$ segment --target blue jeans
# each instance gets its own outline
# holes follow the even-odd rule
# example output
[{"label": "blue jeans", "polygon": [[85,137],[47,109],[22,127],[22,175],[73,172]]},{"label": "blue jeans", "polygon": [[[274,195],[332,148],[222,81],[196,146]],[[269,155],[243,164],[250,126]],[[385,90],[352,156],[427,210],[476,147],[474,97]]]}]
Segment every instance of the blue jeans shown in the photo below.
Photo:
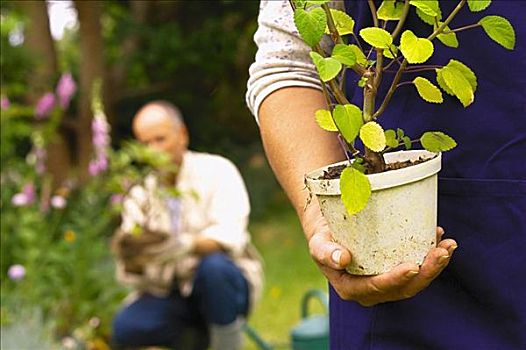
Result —
[{"label": "blue jeans", "polygon": [[249,297],[249,291],[247,282],[238,267],[224,253],[216,253],[203,257],[196,272],[192,294],[188,297],[182,297],[176,285],[168,297],[160,298],[149,294],[145,294],[119,312],[114,320],[113,329],[113,340],[116,345],[122,347],[155,346],[177,347],[184,341],[185,333],[191,330],[207,342],[207,331],[209,323],[224,325],[231,323],[240,315],[246,315],[248,311]]}]

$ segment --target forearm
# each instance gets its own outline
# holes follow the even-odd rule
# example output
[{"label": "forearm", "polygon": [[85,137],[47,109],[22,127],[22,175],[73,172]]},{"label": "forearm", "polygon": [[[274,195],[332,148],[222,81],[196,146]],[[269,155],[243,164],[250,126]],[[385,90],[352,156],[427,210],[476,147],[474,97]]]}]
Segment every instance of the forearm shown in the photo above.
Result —
[{"label": "forearm", "polygon": [[[259,110],[261,134],[266,153],[273,170],[296,210],[301,220],[304,216],[304,211],[309,195],[304,183],[304,176],[307,172],[331,163],[345,159],[344,154],[334,133],[322,130],[315,121],[315,111],[322,108],[327,108],[323,93],[317,89],[298,87],[288,87],[274,92],[263,101]],[[308,240],[312,232],[305,232]]]}]

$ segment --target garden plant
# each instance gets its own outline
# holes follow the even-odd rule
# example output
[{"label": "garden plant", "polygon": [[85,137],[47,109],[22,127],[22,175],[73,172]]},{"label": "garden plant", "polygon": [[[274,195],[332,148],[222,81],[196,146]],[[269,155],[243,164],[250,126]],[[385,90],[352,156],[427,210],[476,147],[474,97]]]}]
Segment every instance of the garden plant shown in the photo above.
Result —
[{"label": "garden plant", "polygon": [[[312,50],[310,56],[318,72],[328,108],[316,111],[315,118],[320,127],[328,131],[337,133],[348,160],[307,175],[306,182],[311,192],[315,193],[337,241],[350,248],[354,260],[347,270],[357,274],[374,274],[384,272],[402,261],[421,263],[429,247],[435,244],[436,210],[436,173],[440,170],[441,152],[449,151],[457,145],[452,137],[438,130],[425,131],[418,139],[413,139],[400,128],[385,130],[381,125],[381,117],[398,90],[414,87],[424,103],[440,104],[444,102],[443,92],[457,98],[465,108],[474,102],[477,80],[476,74],[464,63],[452,57],[446,65],[429,65],[425,64],[442,45],[453,48],[459,47],[457,33],[469,30],[482,30],[493,40],[510,51],[515,47],[515,32],[509,21],[501,16],[489,15],[470,25],[454,28],[454,20],[462,11],[481,12],[490,6],[492,0],[460,0],[449,14],[442,13],[439,0],[384,0],[377,9],[376,2],[369,0],[373,27],[356,28],[351,14],[329,7],[329,1],[290,1],[294,11],[294,21],[301,37]],[[345,94],[345,76],[350,70],[359,77],[357,85],[363,89],[363,102],[360,106],[350,103]],[[430,27],[430,34],[426,37],[419,37],[403,26],[411,10]],[[415,143],[420,143],[425,150],[393,152],[401,149],[410,150]],[[407,73],[420,75],[408,81],[403,79]],[[436,84],[423,75],[433,72]],[[416,238],[418,231],[427,232],[423,238]],[[378,93],[386,83],[388,87],[385,94]],[[389,21],[394,21],[391,32],[387,30]],[[434,213],[418,212],[423,207]],[[372,256],[378,267],[367,261]],[[394,73],[394,78],[386,79],[387,73]],[[341,194],[341,198],[335,203],[334,197]],[[387,237],[390,231],[396,238]]]}]

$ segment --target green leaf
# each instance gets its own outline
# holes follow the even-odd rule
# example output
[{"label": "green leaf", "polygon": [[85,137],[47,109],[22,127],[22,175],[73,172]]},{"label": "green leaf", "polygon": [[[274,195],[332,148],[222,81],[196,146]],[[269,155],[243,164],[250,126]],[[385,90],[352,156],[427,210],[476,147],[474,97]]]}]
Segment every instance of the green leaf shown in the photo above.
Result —
[{"label": "green leaf", "polygon": [[298,8],[304,9],[307,1],[305,0],[294,0],[293,3],[294,1],[295,8],[300,9]]},{"label": "green leaf", "polygon": [[360,30],[359,34],[367,43],[376,48],[389,48],[392,43],[392,38],[389,32],[383,29],[374,27],[364,28],[364,29]]},{"label": "green leaf", "polygon": [[403,129],[399,128],[397,128],[396,133],[398,138],[400,139],[404,137],[405,135],[405,133]]},{"label": "green leaf", "polygon": [[410,138],[408,136],[404,136],[403,138],[402,136],[402,141],[404,144],[406,150],[408,150],[412,148],[412,144]]},{"label": "green leaf", "polygon": [[491,4],[491,0],[468,0],[468,6],[471,12],[479,12],[484,10]]},{"label": "green leaf", "polygon": [[363,158],[357,158],[351,163],[351,167],[361,172],[361,173],[365,173],[367,169],[366,168],[363,163],[364,163]]},{"label": "green leaf", "polygon": [[428,60],[432,55],[434,51],[433,45],[431,41],[425,38],[418,38],[411,30],[407,30],[402,33],[400,44],[400,49],[407,61],[412,64],[415,63],[422,63]]},{"label": "green leaf", "polygon": [[306,1],[307,6],[320,6],[329,2],[331,0],[310,0]]},{"label": "green leaf", "polygon": [[[443,34],[438,34],[437,38],[445,45],[449,47],[458,48],[459,44],[456,34],[457,33],[451,32],[453,33]],[[450,31],[450,27],[446,26],[444,31]],[[438,22],[439,25],[443,24],[441,23],[443,22]]]},{"label": "green leaf", "polygon": [[366,147],[375,152],[381,152],[386,146],[386,140],[384,132],[382,128],[377,122],[371,121],[362,126],[360,130],[360,138]]},{"label": "green leaf", "polygon": [[315,118],[319,126],[323,129],[329,131],[338,131],[331,114],[329,110],[320,109],[315,112]]},{"label": "green leaf", "polygon": [[313,47],[320,42],[324,32],[327,22],[326,16],[324,11],[320,8],[316,8],[312,10],[307,11],[300,8],[295,10],[294,15],[294,21],[297,28],[302,38],[309,46]]},{"label": "green leaf", "polygon": [[441,152],[450,150],[455,147],[457,144],[454,139],[447,135],[442,132],[433,131],[435,132],[425,132],[420,139],[422,146],[427,150],[431,152]]},{"label": "green leaf", "polygon": [[351,167],[347,167],[342,171],[340,179],[340,184],[341,198],[344,205],[350,215],[353,215],[359,212],[365,208],[371,195],[371,187],[368,178],[358,170]]},{"label": "green leaf", "polygon": [[365,87],[366,84],[368,79],[367,77],[362,76],[358,82],[357,85],[362,88]]},{"label": "green leaf", "polygon": [[436,0],[410,0],[410,5],[414,6],[425,14],[434,18],[435,17],[439,15],[439,14],[436,9],[438,6],[438,1]]},{"label": "green leaf", "polygon": [[430,1],[426,1],[425,5],[427,5],[427,7],[432,9],[437,15],[435,16],[429,15],[417,7],[416,13],[422,21],[432,26],[434,26],[436,22],[435,17],[438,22],[442,19],[442,15],[438,0],[428,0]]},{"label": "green leaf", "polygon": [[356,62],[356,56],[354,51],[349,45],[341,44],[337,44],[334,48],[332,53],[332,57],[342,63],[348,66],[353,66]]},{"label": "green leaf", "polygon": [[337,105],[334,110],[333,113],[334,120],[340,131],[347,143],[352,144],[358,135],[363,124],[362,112],[359,107],[351,104],[345,105]]},{"label": "green leaf", "polygon": [[507,49],[513,50],[515,46],[516,37],[514,29],[510,22],[506,19],[502,17],[498,16],[486,16],[479,21],[485,31],[490,38],[499,44]]},{"label": "green leaf", "polygon": [[[340,35],[345,35],[353,33],[354,29],[355,21],[349,15],[342,11],[334,9],[330,9],[331,14],[334,21],[335,26],[337,30]],[[327,25],[325,32],[327,34],[331,33]]]},{"label": "green leaf", "polygon": [[341,63],[337,60],[333,58],[324,58],[317,53],[312,51],[310,55],[317,69],[321,79],[323,82],[327,82],[337,76],[340,71],[342,67]]},{"label": "green leaf", "polygon": [[367,59],[365,55],[362,51],[357,45],[353,44],[349,45],[349,46],[353,51],[355,55],[357,63],[364,66],[367,64]]},{"label": "green leaf", "polygon": [[437,78],[437,82],[442,89],[448,94],[452,96],[455,96],[454,92],[448,87],[442,75],[442,69],[436,69]]},{"label": "green leaf", "polygon": [[404,4],[393,0],[384,0],[380,6],[377,11],[377,15],[378,19],[385,20],[399,20],[402,16]]},{"label": "green leaf", "polygon": [[474,101],[474,95],[473,90],[469,82],[460,71],[452,67],[445,67],[441,69],[442,75],[444,81],[447,86],[461,102],[465,108],[468,106]]},{"label": "green leaf", "polygon": [[[383,54],[385,57],[393,59],[397,56],[398,52],[398,47],[396,47],[393,43],[390,47],[390,49],[384,49]],[[393,54],[394,52],[394,56]]]},{"label": "green leaf", "polygon": [[386,145],[389,147],[394,148],[398,147],[399,143],[397,139],[397,135],[394,129],[389,129],[384,132],[386,140]]},{"label": "green leaf", "polygon": [[427,79],[422,77],[416,77],[413,81],[420,96],[426,101],[432,103],[443,103],[443,97],[441,91],[433,84]]},{"label": "green leaf", "polygon": [[456,69],[461,72],[466,79],[467,79],[471,86],[473,90],[473,92],[475,92],[477,88],[477,78],[475,74],[471,69],[461,62],[453,59],[451,59],[447,65],[447,67],[451,67]]}]

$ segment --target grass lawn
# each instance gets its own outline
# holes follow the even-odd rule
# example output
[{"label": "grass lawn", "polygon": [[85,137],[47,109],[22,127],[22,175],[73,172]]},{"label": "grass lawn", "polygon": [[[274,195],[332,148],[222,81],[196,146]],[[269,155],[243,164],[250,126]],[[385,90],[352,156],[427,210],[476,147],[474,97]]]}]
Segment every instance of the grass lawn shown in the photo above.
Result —
[{"label": "grass lawn", "polygon": [[[286,349],[290,345],[289,330],[300,321],[300,307],[302,297],[307,290],[317,288],[327,292],[327,285],[326,281],[309,256],[307,245],[297,218],[293,209],[289,206],[285,206],[279,210],[274,210],[272,214],[266,215],[264,220],[253,223],[250,227],[253,240],[265,260],[265,286],[262,298],[249,319],[249,325],[257,331],[262,338],[276,349]],[[309,309],[314,313],[320,313],[324,310],[316,300]],[[245,343],[247,350],[258,349],[248,338]]]}]

